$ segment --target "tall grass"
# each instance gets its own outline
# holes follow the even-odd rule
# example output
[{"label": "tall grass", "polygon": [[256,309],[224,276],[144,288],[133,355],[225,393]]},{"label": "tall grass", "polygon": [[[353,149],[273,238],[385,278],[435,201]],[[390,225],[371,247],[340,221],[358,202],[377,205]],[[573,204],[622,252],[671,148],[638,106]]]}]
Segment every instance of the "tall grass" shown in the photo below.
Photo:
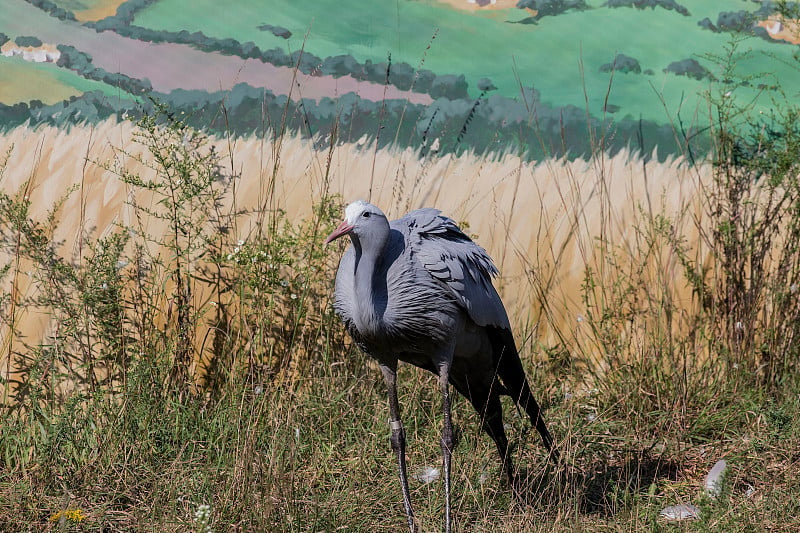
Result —
[{"label": "tall grass", "polygon": [[[493,158],[377,149],[368,143],[322,145],[278,132],[238,139],[210,139],[165,111],[136,123],[105,124],[64,130],[19,128],[0,138],[0,223],[2,227],[2,357],[3,423],[0,427],[0,529],[7,530],[51,529],[193,531],[209,525],[218,530],[398,530],[404,523],[385,426],[384,389],[373,363],[350,345],[330,307],[337,252],[320,244],[339,218],[342,202],[369,195],[392,216],[422,205],[436,205],[462,224],[493,256],[504,273],[498,284],[509,307],[525,363],[568,464],[559,475],[549,476],[545,454],[533,445],[528,424],[508,410],[509,432],[537,490],[527,499],[515,499],[501,481],[500,465],[466,401],[455,401],[461,439],[456,456],[456,526],[463,530],[659,529],[659,507],[691,498],[702,506],[698,529],[793,528],[800,505],[796,451],[800,435],[796,417],[800,192],[798,188],[796,108],[789,105],[772,117],[750,116],[724,95],[736,87],[724,86],[708,99],[716,114],[715,156],[704,164],[681,158],[662,164],[627,153],[608,158],[600,149],[590,162],[550,160],[530,165],[509,154]],[[436,385],[428,374],[403,366],[400,377],[412,472],[439,459]],[[424,529],[435,529],[442,516],[441,486],[414,484],[412,493]],[[699,494],[701,474],[721,455],[732,464],[723,499],[711,500]]]}]

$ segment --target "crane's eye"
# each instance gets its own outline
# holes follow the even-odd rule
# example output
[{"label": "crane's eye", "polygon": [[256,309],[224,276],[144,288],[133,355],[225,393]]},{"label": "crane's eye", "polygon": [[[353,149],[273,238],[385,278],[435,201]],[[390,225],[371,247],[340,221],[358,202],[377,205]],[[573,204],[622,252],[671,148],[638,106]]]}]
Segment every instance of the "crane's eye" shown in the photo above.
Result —
[{"label": "crane's eye", "polygon": [[370,216],[370,212],[364,211],[366,212],[363,212],[362,216],[366,218],[369,218]]}]

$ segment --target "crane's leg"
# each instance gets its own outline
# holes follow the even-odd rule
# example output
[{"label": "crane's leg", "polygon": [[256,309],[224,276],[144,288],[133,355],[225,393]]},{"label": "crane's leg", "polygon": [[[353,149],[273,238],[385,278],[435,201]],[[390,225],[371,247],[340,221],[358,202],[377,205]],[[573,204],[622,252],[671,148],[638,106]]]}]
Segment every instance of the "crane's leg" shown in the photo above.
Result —
[{"label": "crane's leg", "polygon": [[449,365],[442,365],[439,376],[439,383],[442,395],[442,399],[444,416],[444,420],[441,441],[441,447],[443,455],[443,466],[445,486],[445,533],[451,533],[451,459],[452,453],[455,443],[455,436],[453,428],[451,413],[451,405],[449,393]]},{"label": "crane's leg", "polygon": [[405,453],[405,433],[401,419],[396,384],[396,377],[397,361],[392,364],[380,364],[381,368],[388,390],[390,414],[391,444],[393,451],[397,454],[398,464],[398,471],[402,489],[404,505],[410,531],[414,533],[414,515],[410,499],[410,494],[407,476]]}]

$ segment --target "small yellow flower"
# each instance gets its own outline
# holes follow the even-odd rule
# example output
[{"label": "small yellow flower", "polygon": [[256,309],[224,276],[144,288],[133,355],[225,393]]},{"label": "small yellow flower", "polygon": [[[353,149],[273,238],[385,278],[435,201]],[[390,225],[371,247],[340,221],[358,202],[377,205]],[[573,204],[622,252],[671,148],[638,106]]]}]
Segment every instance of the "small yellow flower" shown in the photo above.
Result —
[{"label": "small yellow flower", "polygon": [[50,518],[50,522],[54,523],[60,521],[62,517],[65,519],[75,523],[79,523],[83,521],[86,517],[81,509],[66,509],[53,514]]}]

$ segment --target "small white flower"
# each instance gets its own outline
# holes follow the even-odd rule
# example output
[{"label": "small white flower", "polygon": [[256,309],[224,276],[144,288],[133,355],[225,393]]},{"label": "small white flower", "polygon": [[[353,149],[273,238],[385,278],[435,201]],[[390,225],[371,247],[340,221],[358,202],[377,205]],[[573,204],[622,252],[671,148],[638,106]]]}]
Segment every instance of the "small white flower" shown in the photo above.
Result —
[{"label": "small white flower", "polygon": [[596,416],[594,413],[590,413],[586,415],[586,421],[590,423],[596,420]]},{"label": "small white flower", "polygon": [[245,242],[244,240],[239,240],[237,243],[238,246],[243,246]]},{"label": "small white flower", "polygon": [[254,393],[255,395],[259,395],[262,394],[263,390],[263,386],[261,385],[257,385],[254,389]]},{"label": "small white flower", "polygon": [[211,517],[211,507],[206,504],[200,504],[197,508],[194,514],[195,520],[200,530],[206,533],[211,533],[210,519]]},{"label": "small white flower", "polygon": [[237,245],[234,249],[234,254],[238,254],[240,251],[240,247],[238,246]]},{"label": "small white flower", "polygon": [[281,280],[280,285],[285,288],[286,287],[288,286],[288,282],[285,280]]},{"label": "small white flower", "polygon": [[582,323],[584,321],[584,317],[580,314],[578,315],[577,316],[577,321],[578,323]]},{"label": "small white flower", "polygon": [[227,253],[227,260],[229,260],[229,261],[233,259],[233,254],[229,253],[228,255]]},{"label": "small white flower", "polygon": [[103,282],[101,286],[101,287],[103,290],[107,290],[108,289],[108,285],[107,282]]},{"label": "small white flower", "polygon": [[200,517],[206,516],[210,510],[210,506],[206,504],[200,504],[195,512],[195,516],[199,518]]},{"label": "small white flower", "polygon": [[740,332],[744,331],[744,326],[742,322],[741,321],[737,321],[734,326],[736,331]]},{"label": "small white flower", "polygon": [[298,298],[296,294],[292,293],[290,296],[290,297],[292,300],[296,300]]}]

